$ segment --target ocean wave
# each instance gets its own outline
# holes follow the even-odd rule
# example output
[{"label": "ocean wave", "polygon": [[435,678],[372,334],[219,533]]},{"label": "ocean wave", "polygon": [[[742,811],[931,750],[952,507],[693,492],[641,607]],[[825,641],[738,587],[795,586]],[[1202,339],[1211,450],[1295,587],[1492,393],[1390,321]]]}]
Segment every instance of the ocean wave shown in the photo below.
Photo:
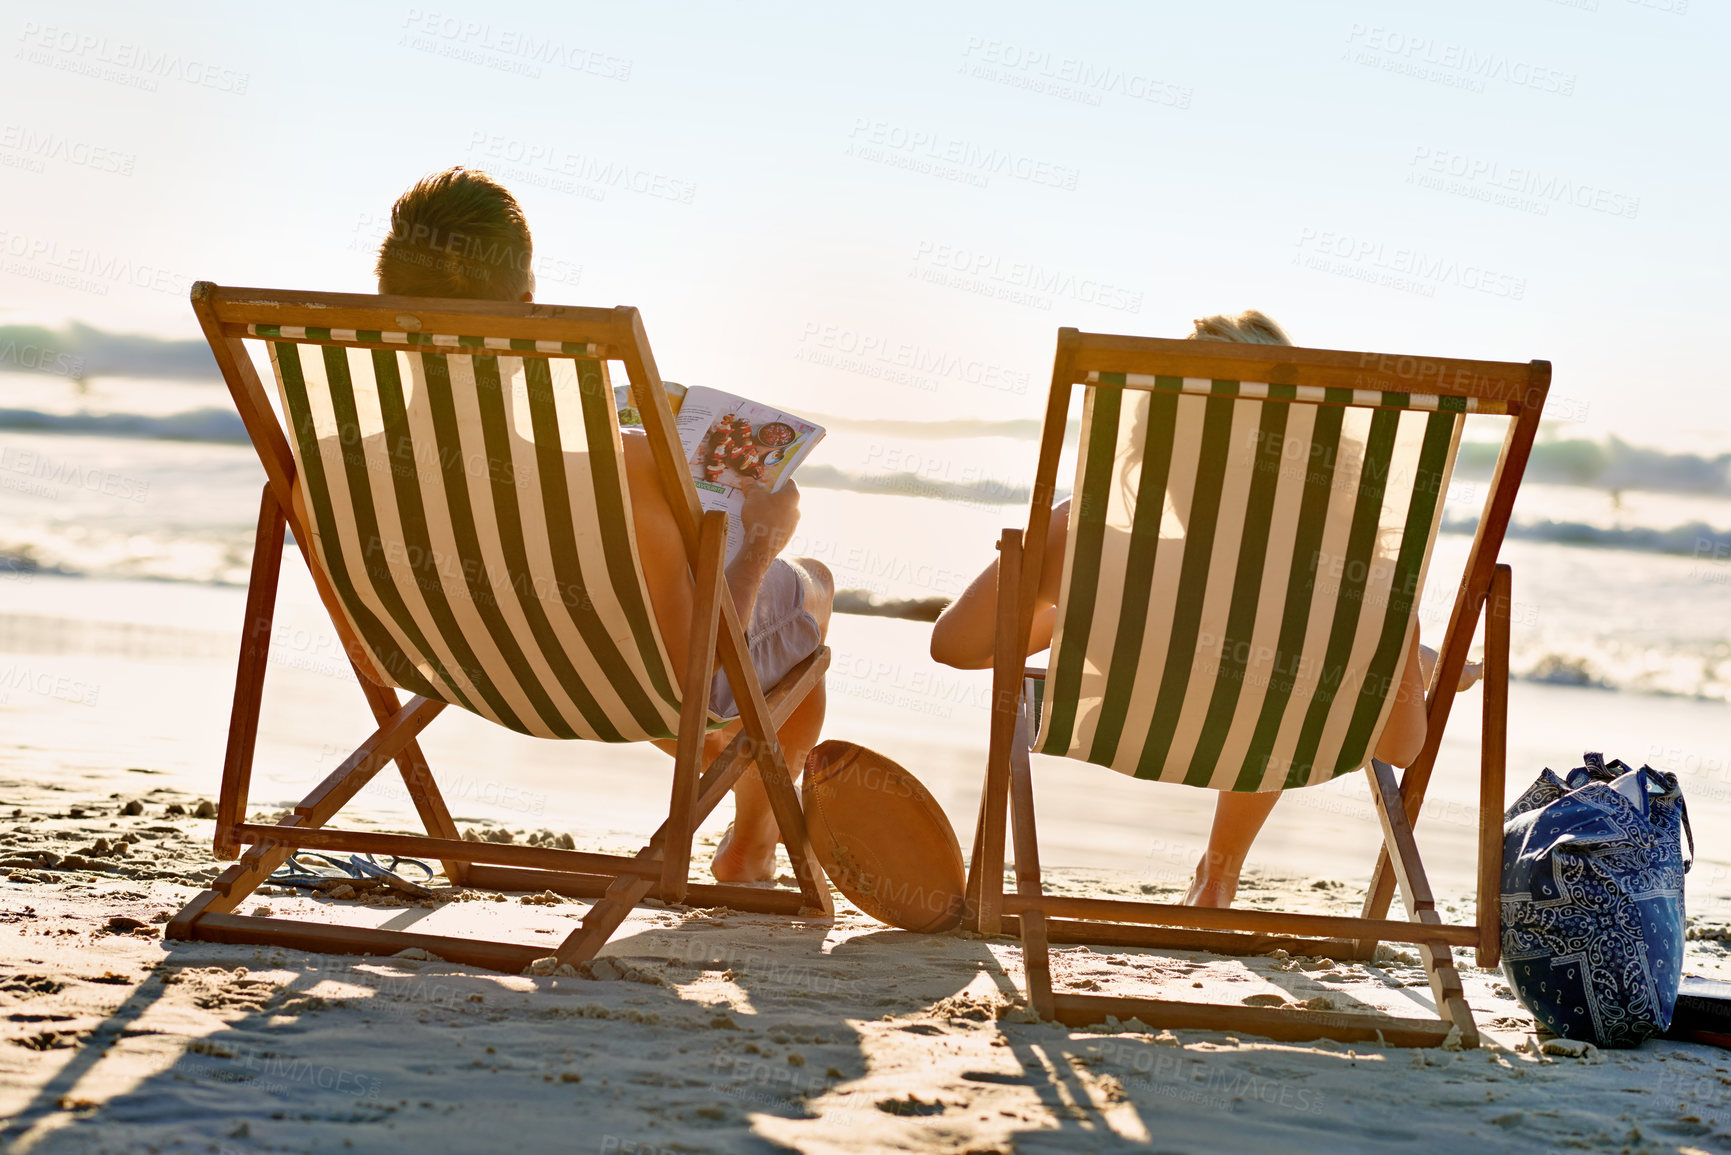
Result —
[{"label": "ocean wave", "polygon": [[[1523,478],[1529,482],[1574,486],[1609,492],[1636,491],[1702,496],[1731,496],[1731,453],[1708,455],[1635,445],[1613,435],[1602,441],[1585,438],[1554,438],[1537,442],[1532,449]],[[1041,437],[1042,423],[1031,419],[959,419],[927,421],[863,418],[823,415],[812,418],[835,432],[862,433],[913,440],[934,440],[994,437],[1033,441]],[[1491,477],[1501,452],[1501,442],[1469,441],[1461,446],[1456,471],[1461,479],[1484,480]],[[1079,426],[1075,419],[1066,424],[1066,445],[1076,443]]]},{"label": "ocean wave", "polygon": [[1586,638],[1579,649],[1570,648],[1564,651],[1541,648],[1524,656],[1516,655],[1511,663],[1511,678],[1516,681],[1559,687],[1701,701],[1731,702],[1731,684],[1726,681],[1724,656],[1688,648],[1643,651],[1637,655],[1620,656]]},{"label": "ocean wave", "polygon": [[9,546],[0,546],[0,580],[7,579],[28,578],[40,575],[61,576],[84,576],[79,572],[60,563],[47,563],[41,560],[36,549],[29,545]]},{"label": "ocean wave", "polygon": [[183,340],[111,333],[77,322],[60,331],[30,325],[0,325],[0,371],[38,372],[75,379],[119,376],[220,382],[221,374],[208,344],[203,340]]},{"label": "ocean wave", "polygon": [[[983,419],[911,420],[855,417],[813,413],[809,419],[832,432],[864,433],[882,436],[916,440],[937,440],[999,437],[1017,440],[1037,440],[1041,434],[1042,423],[1036,419]],[[1074,421],[1067,428],[1068,438],[1073,441],[1077,427]]]},{"label": "ocean wave", "polygon": [[28,409],[0,408],[0,429],[55,434],[74,434],[167,440],[247,444],[249,439],[238,413],[232,410],[213,407],[161,415],[126,413],[54,413]]},{"label": "ocean wave", "polygon": [[1583,688],[1616,689],[1586,656],[1578,655],[1566,655],[1546,653],[1527,668],[1515,671],[1512,676],[1517,679],[1542,684]]},{"label": "ocean wave", "polygon": [[833,605],[834,612],[852,615],[885,617],[922,622],[935,622],[938,616],[952,602],[950,598],[940,596],[909,598],[882,597],[870,591],[858,589],[842,589],[835,592]]},{"label": "ocean wave", "polygon": [[[1704,496],[1731,496],[1731,453],[1711,456],[1638,446],[1612,436],[1602,442],[1581,438],[1548,440],[1535,443],[1523,476],[1524,480],[1613,491],[1630,490]],[[1491,442],[1470,442],[1462,445],[1456,471],[1462,478],[1483,479],[1491,477],[1501,446]]]},{"label": "ocean wave", "polygon": [[[1506,532],[1507,538],[1556,544],[1680,556],[1725,558],[1725,549],[1731,548],[1731,529],[1718,529],[1704,522],[1694,521],[1666,528],[1636,526],[1626,527],[1609,527],[1580,522],[1543,519],[1511,521]],[[1446,517],[1440,532],[1472,535],[1478,527],[1478,517]]]},{"label": "ocean wave", "polygon": [[922,498],[974,505],[1007,505],[1028,504],[1032,489],[1026,485],[989,478],[965,481],[929,476],[915,472],[859,473],[820,464],[806,464],[797,472],[797,483],[804,488],[834,489],[865,494]]}]

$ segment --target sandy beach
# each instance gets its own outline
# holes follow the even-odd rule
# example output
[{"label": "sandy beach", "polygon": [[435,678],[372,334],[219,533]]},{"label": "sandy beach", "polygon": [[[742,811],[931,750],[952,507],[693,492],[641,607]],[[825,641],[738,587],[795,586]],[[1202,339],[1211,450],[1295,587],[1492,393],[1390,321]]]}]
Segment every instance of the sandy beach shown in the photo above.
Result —
[{"label": "sandy beach", "polygon": [[[377,668],[448,705],[415,740],[466,838],[631,855],[665,819],[684,842],[671,759],[649,745],[527,737],[669,733],[686,618],[685,524],[669,526],[647,487],[696,460],[699,489],[793,469],[798,490],[753,495],[747,531],[834,576],[823,739],[862,745],[918,777],[970,852],[985,774],[993,692],[964,667],[993,652],[978,579],[1010,526],[1049,550],[1048,507],[1065,502],[1060,658],[1047,716],[1117,768],[1032,756],[1043,886],[1054,895],[1180,902],[1205,854],[1229,876],[1255,806],[1211,829],[1219,786],[1358,764],[1361,740],[1387,762],[1434,770],[1412,835],[1445,922],[1476,914],[1480,820],[1589,751],[1678,776],[1694,834],[1684,974],[1731,980],[1731,396],[1721,364],[1730,153],[1703,145],[1699,116],[1726,106],[1731,7],[1687,0],[1550,0],[1544,3],[649,5],[149,5],[91,0],[8,9],[0,134],[0,1155],[1047,1153],[1474,1155],[1508,1152],[1731,1155],[1731,1051],[1664,1039],[1613,1052],[1543,1036],[1500,972],[1454,950],[1481,1046],[1292,1043],[1133,1019],[1073,1030],[1032,1013],[1019,937],[894,930],[837,895],[833,919],[643,902],[581,968],[544,965],[593,906],[542,892],[265,884],[230,913],[539,946],[499,974],[367,938],[377,957],[165,939],[167,925],[226,868],[211,844],[239,682],[249,825],[285,817],[379,728],[303,559],[308,543]],[[1441,1022],[1417,950],[1388,943],[1369,960],[1055,945],[1049,964],[1060,993],[1262,1007],[1258,1025],[1364,1010]],[[1249,851],[1235,906],[1357,917],[1385,838],[1363,773],[1284,791]],[[1393,710],[1409,604],[1420,643],[1507,674],[1505,791],[1480,798],[1486,686],[1462,691],[1437,745],[1400,758],[1417,711]],[[737,399],[688,424],[704,438],[614,473],[603,419],[616,403],[657,427],[653,379]],[[274,509],[292,509],[256,728],[237,661],[256,543],[273,543]],[[398,771],[386,766],[328,824],[374,834],[426,833]],[[691,883],[702,884],[735,810],[727,797],[694,830]],[[1464,640],[1448,624],[1490,587],[1510,627]],[[756,603],[803,658],[804,598]],[[748,601],[768,549],[726,570],[723,598]],[[732,872],[762,877],[748,798]]]},{"label": "sandy beach", "polygon": [[[1464,967],[1468,997],[1488,1041],[1473,1052],[1293,1043],[1130,1025],[1081,1032],[1037,1022],[1019,1002],[1020,948],[1014,939],[900,933],[842,904],[834,923],[642,905],[585,977],[504,976],[424,958],[350,958],[160,939],[160,924],[216,871],[198,804],[212,796],[226,716],[237,590],[167,584],[71,582],[40,576],[17,588],[3,628],[12,688],[2,707],[12,743],[0,757],[0,826],[4,831],[0,990],[10,1047],[0,1049],[0,1105],[8,1151],[470,1151],[499,1149],[595,1151],[1439,1151],[1467,1141],[1484,1150],[1714,1151],[1731,1149],[1731,1057],[1707,1047],[1652,1041],[1636,1052],[1545,1054],[1499,973]],[[537,743],[452,715],[424,743],[463,827],[515,837],[571,833],[581,845],[623,851],[654,819],[668,768],[654,751]],[[923,776],[964,832],[970,829],[985,730],[982,697],[912,681],[924,632],[917,624],[839,617],[832,637],[839,659],[829,732],[883,747]],[[1175,898],[1202,844],[1209,798],[1040,760],[1044,839],[1052,890]],[[1405,1011],[1429,1006],[1417,957],[1395,948],[1376,965],[1057,947],[1058,980],[1096,991]],[[266,818],[343,755],[365,727],[357,693],[319,658],[310,592],[292,581],[268,685],[253,809]],[[1240,894],[1246,906],[1354,913],[1376,834],[1357,781],[1295,794],[1276,814]],[[439,891],[436,901],[338,900],[271,889],[242,910],[554,944],[586,908],[579,901]],[[1723,722],[1723,705],[1645,700],[1619,724],[1620,694],[1517,684],[1513,766],[1566,759],[1567,718],[1594,707],[1602,736],[1649,734],[1656,716],[1685,749]],[[1419,832],[1448,909],[1468,897],[1476,701],[1465,700]],[[1725,865],[1706,842],[1691,881],[1690,973],[1727,976]],[[363,795],[362,826],[411,830],[406,801],[384,775]],[[1727,805],[1704,776],[1690,795],[1697,832],[1713,828]]]}]

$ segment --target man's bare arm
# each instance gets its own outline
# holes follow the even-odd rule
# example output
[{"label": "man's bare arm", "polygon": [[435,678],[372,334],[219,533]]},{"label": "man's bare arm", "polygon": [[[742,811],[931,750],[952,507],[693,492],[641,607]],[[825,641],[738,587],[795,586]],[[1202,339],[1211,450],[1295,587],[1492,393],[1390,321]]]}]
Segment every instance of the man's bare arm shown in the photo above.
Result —
[{"label": "man's bare arm", "polygon": [[791,479],[775,494],[766,487],[748,483],[740,515],[744,540],[739,552],[728,566],[725,579],[742,622],[749,622],[763,580],[775,559],[790,541],[799,521],[799,491]]},{"label": "man's bare arm", "polygon": [[[676,677],[683,678],[695,603],[695,584],[682,536],[662,488],[646,436],[629,430],[624,434],[625,458],[636,538],[655,617]],[[799,522],[799,492],[791,480],[773,495],[766,487],[748,487],[741,517],[746,542],[726,570],[724,580],[742,622],[749,622],[761,584],[775,558],[787,544]]]}]

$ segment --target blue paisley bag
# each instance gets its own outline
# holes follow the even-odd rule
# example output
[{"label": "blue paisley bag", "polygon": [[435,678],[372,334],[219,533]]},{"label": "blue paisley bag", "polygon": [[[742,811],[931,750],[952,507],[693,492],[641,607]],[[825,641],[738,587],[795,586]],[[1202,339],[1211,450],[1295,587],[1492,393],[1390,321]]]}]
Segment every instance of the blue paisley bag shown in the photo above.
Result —
[{"label": "blue paisley bag", "polygon": [[[1684,943],[1684,877],[1693,855],[1692,833],[1676,775],[1641,767],[1638,771],[1592,752],[1562,781],[1549,768],[1507,812],[1501,896],[1503,970],[1519,998],[1545,1029],[1557,1035],[1610,1047],[1632,1047],[1668,1029],[1677,998]],[[1685,859],[1682,842],[1687,832],[1690,855]]]}]

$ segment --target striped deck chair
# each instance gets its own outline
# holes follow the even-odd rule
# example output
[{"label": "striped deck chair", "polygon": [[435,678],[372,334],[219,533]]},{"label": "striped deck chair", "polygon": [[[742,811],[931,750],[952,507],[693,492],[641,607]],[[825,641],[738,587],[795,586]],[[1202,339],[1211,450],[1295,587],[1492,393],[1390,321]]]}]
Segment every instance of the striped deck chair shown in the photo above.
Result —
[{"label": "striped deck chair", "polygon": [[[325,952],[387,954],[415,946],[452,961],[512,972],[549,953],[542,947],[236,915],[234,909],[298,848],[440,858],[452,883],[497,890],[545,890],[597,900],[554,956],[573,965],[593,956],[643,897],[776,913],[832,910],[775,731],[824,675],[830,652],[815,653],[765,695],[747,658],[738,615],[722,581],[726,515],[701,512],[637,310],[234,289],[196,283],[191,301],[266,471],[215,835],[217,857],[239,859],[168,923],[167,937],[275,944]],[[449,704],[459,706],[517,732],[542,738],[677,742],[668,820],[635,857],[461,840],[417,742],[418,733]],[[278,824],[248,823],[245,811],[285,530],[291,527],[379,728]],[[634,533],[608,360],[623,361],[696,582],[696,604],[684,681],[674,678],[650,604]],[[692,831],[754,762],[768,791],[799,890],[689,883]],[[325,825],[387,762],[397,763],[426,835],[331,829]],[[706,733],[724,724],[707,706],[717,660],[737,692],[740,734],[706,770],[700,766]],[[245,345],[249,339],[267,344],[286,425],[280,424]]]},{"label": "striped deck chair", "polygon": [[[1450,947],[1474,946],[1480,965],[1495,966],[1498,952],[1510,571],[1496,559],[1549,386],[1549,363],[1511,364],[1193,341],[1111,337],[1061,330],[1028,529],[1004,531],[1000,551],[989,759],[968,888],[972,926],[983,932],[1020,931],[1032,1008],[1072,1025],[1135,1016],[1159,1027],[1228,1028],[1288,1039],[1375,1039],[1417,1046],[1478,1039]],[[1384,845],[1361,916],[1341,917],[1046,895],[1040,881],[1029,751],[1087,761],[1143,779],[1236,791],[1293,790],[1366,768]],[[1371,754],[1392,706],[1467,414],[1506,415],[1508,429],[1431,684],[1455,686],[1482,611],[1487,620],[1477,918],[1473,925],[1442,924],[1412,834],[1455,693],[1433,690],[1427,696],[1428,741],[1401,781]],[[1339,958],[1372,958],[1381,939],[1419,945],[1439,1012],[1431,1019],[1054,993],[1047,949],[1049,941],[1141,945],[1254,954],[1278,948]],[[1085,387],[1078,466],[1049,668],[1025,669],[1043,553],[1050,519],[1071,390]],[[1016,892],[1004,895],[1006,810],[1013,826]],[[1386,917],[1396,881],[1409,918]]]}]

